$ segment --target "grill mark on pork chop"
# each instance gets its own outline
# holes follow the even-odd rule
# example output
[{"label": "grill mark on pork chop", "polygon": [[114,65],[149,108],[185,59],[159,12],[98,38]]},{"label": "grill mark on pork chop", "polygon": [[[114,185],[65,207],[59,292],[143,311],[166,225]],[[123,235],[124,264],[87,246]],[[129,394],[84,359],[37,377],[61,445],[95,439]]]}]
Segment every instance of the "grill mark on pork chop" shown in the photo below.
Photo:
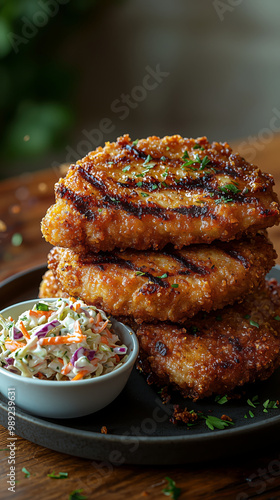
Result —
[{"label": "grill mark on pork chop", "polygon": [[[127,200],[124,195],[115,195],[111,197],[108,193],[108,189],[104,182],[93,175],[91,175],[80,166],[78,168],[79,174],[88,182],[100,191],[103,197],[102,204],[103,207],[109,206],[113,206],[117,209],[121,209],[138,217],[141,219],[142,215],[151,215],[167,220],[170,216],[167,211],[182,214],[197,218],[203,215],[206,215],[214,219],[217,217],[213,214],[212,214],[208,206],[203,207],[195,205],[187,207],[183,206],[168,210],[160,206],[153,202],[148,202],[148,205],[139,205]],[[83,212],[83,203],[74,205],[82,214]],[[67,192],[67,188],[65,188],[64,192]],[[82,195],[78,198],[83,199]],[[63,191],[61,197],[63,197],[64,193]]]},{"label": "grill mark on pork chop", "polygon": [[93,211],[89,207],[91,203],[91,197],[83,195],[79,195],[71,190],[65,186],[61,184],[59,184],[56,189],[56,194],[61,198],[65,198],[73,203],[74,206],[77,211],[85,216],[89,220],[95,220],[95,215]]},{"label": "grill mark on pork chop", "polygon": [[250,264],[246,258],[241,254],[234,250],[226,249],[223,246],[223,252],[233,258],[239,261],[243,265],[245,269],[248,269],[250,266]]},{"label": "grill mark on pork chop", "polygon": [[[258,199],[254,196],[245,196],[241,194],[232,192],[223,192],[215,187],[213,184],[216,184],[216,180],[213,174],[205,174],[197,178],[185,178],[175,179],[171,173],[169,183],[159,181],[151,177],[151,180],[145,181],[141,181],[141,188],[151,192],[155,192],[155,185],[157,190],[184,191],[195,189],[196,190],[201,190],[201,194],[210,195],[214,201],[219,200],[226,202],[231,201],[238,203],[256,203]],[[137,188],[138,180],[129,177],[125,182],[117,182],[118,186],[129,189]],[[267,211],[267,216],[275,215],[275,213],[271,211]]]},{"label": "grill mark on pork chop", "polygon": [[[129,269],[142,274],[143,272],[143,277],[147,277],[152,283],[160,287],[166,288],[169,287],[169,283],[158,277],[154,276],[150,272],[145,272],[140,268],[136,266],[133,262],[127,259],[123,259],[117,255],[100,252],[97,254],[88,254],[86,257],[80,256],[80,262],[83,264],[93,264],[98,266],[102,270],[104,270],[103,265],[107,264],[112,265],[110,264],[115,264],[121,268]],[[153,290],[153,292],[157,290]]]},{"label": "grill mark on pork chop", "polygon": [[162,218],[163,220],[167,220],[169,217],[166,210],[153,202],[149,202],[149,205],[139,205],[133,203],[127,199],[130,196],[118,195],[110,196],[108,193],[108,189],[104,182],[93,175],[91,175],[87,172],[79,165],[78,171],[82,178],[88,182],[100,191],[103,197],[103,200],[97,204],[105,207],[110,206],[114,206],[115,209],[121,209],[141,219],[143,215],[151,215]]},{"label": "grill mark on pork chop", "polygon": [[[119,195],[109,196],[108,189],[103,181],[85,171],[80,165],[78,171],[82,178],[99,190],[103,196],[102,200],[97,202],[97,206],[105,208],[114,206],[115,209],[121,209],[141,219],[143,215],[151,215],[166,220],[170,219],[170,213],[178,213],[193,218],[197,218],[205,216],[214,220],[218,218],[213,214],[209,206],[205,205],[204,206],[192,205],[188,207],[184,206],[168,209],[161,207],[154,202],[150,202],[146,205],[140,204],[136,204],[128,200],[129,196]],[[77,194],[64,185],[59,184],[56,189],[56,194],[61,198],[65,198],[73,203],[75,209],[89,220],[96,220],[96,215],[90,207],[93,205],[91,196]],[[223,201],[231,200],[242,203],[250,203],[258,201],[255,197],[243,197],[242,195],[233,193],[223,193]],[[260,214],[264,217],[276,216],[278,212],[275,210],[262,209]],[[206,182],[204,186],[211,194],[221,196],[221,192],[207,186]],[[201,181],[196,179],[196,188],[201,183],[201,189],[203,185],[202,181],[206,178],[202,176]],[[181,188],[186,185],[186,181],[182,179]],[[168,189],[172,190],[175,186],[169,185]],[[177,190],[178,187],[179,183],[175,185]],[[151,187],[148,191],[154,191]],[[146,185],[148,189],[148,183]]]},{"label": "grill mark on pork chop", "polygon": [[178,271],[178,274],[183,275],[187,275],[192,273],[205,276],[206,275],[210,274],[210,271],[204,266],[199,266],[190,260],[185,258],[178,252],[166,249],[162,251],[162,254],[167,256],[173,259],[179,263],[184,267],[187,269],[184,271]]}]

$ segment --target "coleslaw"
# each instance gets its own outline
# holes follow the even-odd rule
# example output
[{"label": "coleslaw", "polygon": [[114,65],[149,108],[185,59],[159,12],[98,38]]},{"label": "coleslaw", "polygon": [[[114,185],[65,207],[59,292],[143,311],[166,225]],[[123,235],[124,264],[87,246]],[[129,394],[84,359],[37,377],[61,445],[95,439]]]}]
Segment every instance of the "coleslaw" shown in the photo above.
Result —
[{"label": "coleslaw", "polygon": [[127,348],[124,344],[120,345],[120,339],[112,330],[112,326],[104,312],[86,304],[81,300],[60,298],[55,301],[39,300],[32,309],[25,311],[16,321],[12,318],[5,319],[0,314],[0,324],[3,328],[0,332],[0,366],[11,372],[27,377],[33,377],[51,380],[68,380],[72,381],[97,377],[117,369],[127,360]]}]

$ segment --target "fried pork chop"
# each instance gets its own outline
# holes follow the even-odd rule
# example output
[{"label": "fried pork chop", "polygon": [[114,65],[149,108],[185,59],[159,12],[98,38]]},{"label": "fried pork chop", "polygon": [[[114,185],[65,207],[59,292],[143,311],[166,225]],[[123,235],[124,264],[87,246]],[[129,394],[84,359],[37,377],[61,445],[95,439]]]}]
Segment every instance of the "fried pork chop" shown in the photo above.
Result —
[{"label": "fried pork chop", "polygon": [[267,273],[273,265],[276,253],[265,235],[258,235],[253,239],[235,240],[229,243],[217,242],[207,245],[193,245],[176,251],[173,247],[166,247],[160,252],[127,250],[122,252],[90,254],[83,255],[77,254],[70,250],[56,247],[49,253],[49,267],[65,292],[75,297],[82,298],[85,302],[93,305],[116,317],[123,316],[131,317],[138,322],[167,321],[181,322],[201,311],[208,311],[222,307],[237,300],[242,300],[244,296],[262,283]]},{"label": "fried pork chop", "polygon": [[228,241],[245,233],[252,235],[258,230],[279,223],[279,202],[273,190],[274,181],[271,175],[262,173],[258,167],[248,163],[239,154],[234,154],[227,143],[209,143],[205,137],[195,139],[185,139],[178,135],[161,138],[155,136],[132,142],[127,134],[112,143],[107,142],[104,148],[98,148],[69,169],[66,178],[60,179],[55,188],[56,204],[50,207],[42,222],[42,231],[47,241],[54,245],[73,249],[77,252],[88,250],[95,252],[131,248],[142,250],[150,248],[157,250],[170,243],[179,249],[188,244],[210,243],[216,239]]},{"label": "fried pork chop", "polygon": [[173,324],[163,323],[157,325],[149,324],[142,324],[137,331],[141,352],[140,356],[142,369],[147,373],[155,374],[160,385],[170,384],[180,391],[184,396],[196,399],[207,397],[213,394],[225,394],[237,387],[249,382],[267,379],[280,364],[280,285],[274,280],[270,280],[263,289],[246,298],[243,303],[226,307],[218,312],[198,315],[181,326]]},{"label": "fried pork chop", "polygon": [[48,270],[44,275],[42,280],[40,284],[39,293],[39,298],[56,298],[65,297],[65,298],[69,297],[69,294],[63,291],[58,281],[54,276],[51,270]]}]

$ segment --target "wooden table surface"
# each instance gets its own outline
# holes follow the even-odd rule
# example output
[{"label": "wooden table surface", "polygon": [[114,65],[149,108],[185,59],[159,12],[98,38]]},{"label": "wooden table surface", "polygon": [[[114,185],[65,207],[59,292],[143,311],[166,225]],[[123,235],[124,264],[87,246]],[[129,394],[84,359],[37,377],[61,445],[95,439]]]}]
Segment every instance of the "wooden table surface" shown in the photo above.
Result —
[{"label": "wooden table surface", "polygon": [[[180,499],[230,499],[241,500],[249,498],[280,499],[280,458],[279,441],[247,456],[241,451],[238,457],[225,460],[184,466],[133,466],[125,465],[109,468],[104,464],[55,452],[29,442],[18,436],[16,444],[16,480],[15,493],[8,492],[7,475],[10,469],[7,447],[9,434],[5,428],[0,426],[0,499],[13,498],[24,500],[37,499],[46,500],[67,499],[72,491],[82,489],[82,494],[89,499],[116,500],[126,498],[133,500],[144,498],[155,499],[168,498],[163,495],[162,490],[166,485],[165,477],[170,476],[181,489]],[[65,168],[30,173],[26,173],[14,179],[9,179],[0,183],[0,237],[1,245],[0,280],[2,281],[18,272],[45,263],[50,246],[43,240],[40,231],[40,220],[53,200],[53,186]],[[280,134],[264,142],[258,137],[254,147],[250,146],[250,160],[259,165],[263,170],[273,174],[275,179],[276,190],[280,195]],[[276,227],[269,230],[271,238],[280,256],[280,230]],[[59,480],[49,478],[47,474],[58,471],[68,472],[68,478]],[[244,140],[232,145],[236,151],[240,148]],[[22,470],[24,466],[30,473],[30,477],[26,477]]]}]

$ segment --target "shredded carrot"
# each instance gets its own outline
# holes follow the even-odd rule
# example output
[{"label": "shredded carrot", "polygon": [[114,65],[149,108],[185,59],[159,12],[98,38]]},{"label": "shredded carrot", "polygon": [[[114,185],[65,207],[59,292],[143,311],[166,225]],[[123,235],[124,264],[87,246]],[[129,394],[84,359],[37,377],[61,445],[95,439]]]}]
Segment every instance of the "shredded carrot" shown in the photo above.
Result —
[{"label": "shredded carrot", "polygon": [[102,319],[101,315],[98,311],[98,313],[96,317],[96,323],[98,326],[99,323]]},{"label": "shredded carrot", "polygon": [[107,337],[108,336],[111,340],[113,336],[112,334],[108,328],[105,328],[107,329],[103,332],[106,333]]},{"label": "shredded carrot", "polygon": [[118,363],[120,362],[120,358],[118,354],[114,354],[116,355],[114,356],[116,360],[117,364]]},{"label": "shredded carrot", "polygon": [[64,375],[68,374],[71,370],[73,366],[71,362],[68,363],[68,364],[64,366],[61,370],[61,373]]},{"label": "shredded carrot", "polygon": [[10,315],[8,318],[9,321],[13,322],[14,321],[12,317]]},{"label": "shredded carrot", "polygon": [[108,339],[104,336],[101,336],[101,342],[107,345],[109,345]]},{"label": "shredded carrot", "polygon": [[18,342],[10,340],[7,340],[5,343],[5,347],[11,351],[15,351],[16,349],[24,347],[26,344],[27,343]]},{"label": "shredded carrot", "polygon": [[22,333],[27,340],[31,339],[30,338],[30,335],[24,325],[22,321],[20,321],[19,324],[19,328]]},{"label": "shredded carrot", "polygon": [[42,338],[39,340],[39,344],[42,345],[52,345],[74,343],[79,343],[87,339],[86,335],[78,335],[74,336],[68,336],[48,337]]},{"label": "shredded carrot", "polygon": [[56,358],[60,361],[59,362],[63,364],[64,363],[62,358],[58,358],[60,357]]},{"label": "shredded carrot", "polygon": [[40,372],[39,372],[35,375],[40,379],[41,379],[45,378],[43,374]]},{"label": "shredded carrot", "polygon": [[83,377],[89,373],[88,370],[81,370],[75,377],[70,380],[72,381],[79,380],[83,378]]},{"label": "shredded carrot", "polygon": [[78,333],[79,335],[83,335],[83,334],[79,321],[75,321],[74,328],[75,333]]},{"label": "shredded carrot", "polygon": [[29,315],[34,317],[40,317],[45,316],[47,318],[52,315],[54,311],[53,310],[49,311],[39,311],[29,310]]},{"label": "shredded carrot", "polygon": [[97,330],[97,333],[101,333],[107,326],[109,322],[109,320],[108,320],[104,322],[102,326],[101,326],[99,330]]}]

